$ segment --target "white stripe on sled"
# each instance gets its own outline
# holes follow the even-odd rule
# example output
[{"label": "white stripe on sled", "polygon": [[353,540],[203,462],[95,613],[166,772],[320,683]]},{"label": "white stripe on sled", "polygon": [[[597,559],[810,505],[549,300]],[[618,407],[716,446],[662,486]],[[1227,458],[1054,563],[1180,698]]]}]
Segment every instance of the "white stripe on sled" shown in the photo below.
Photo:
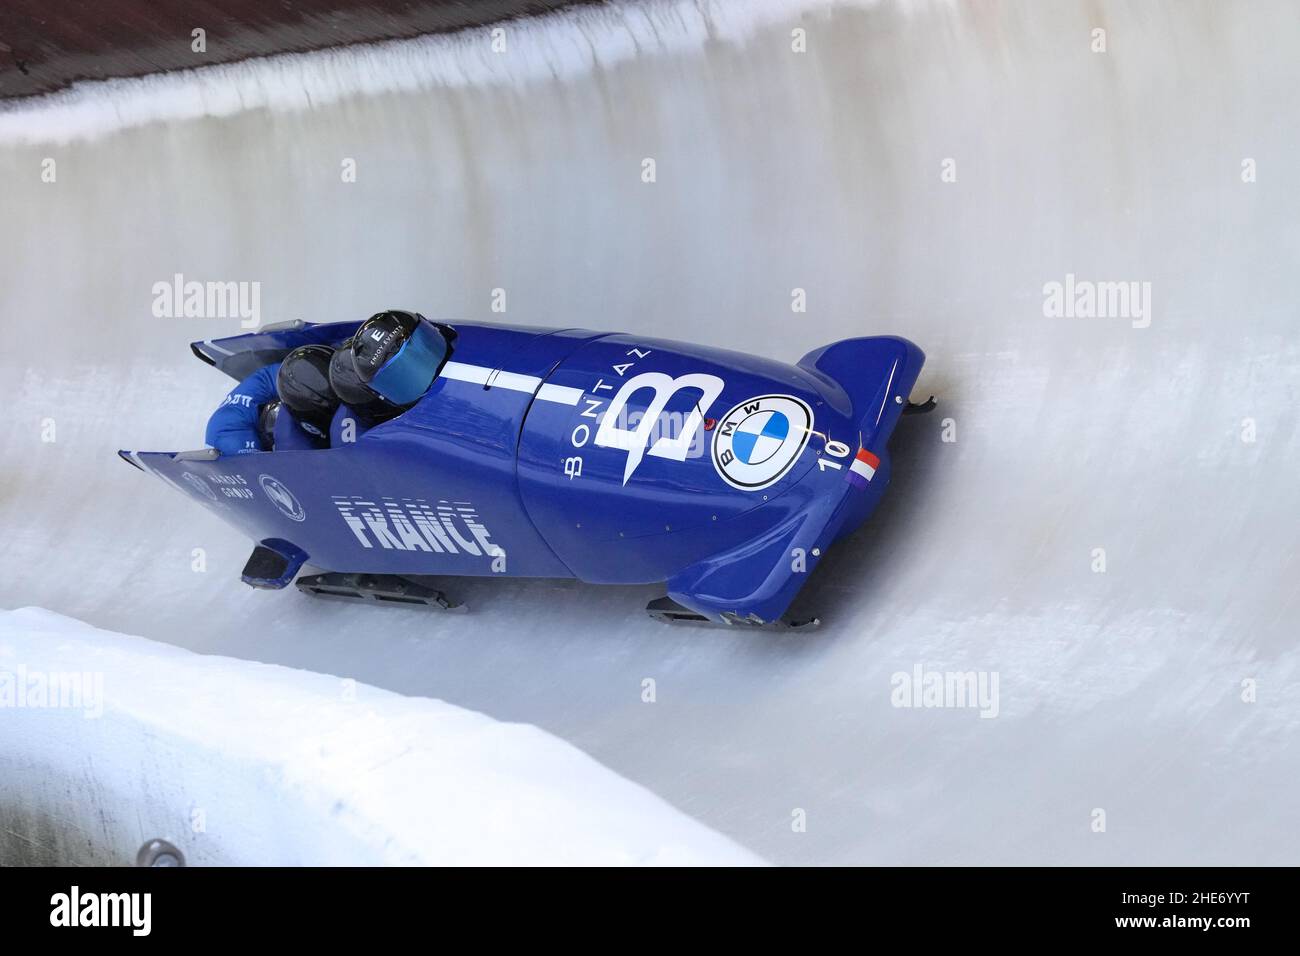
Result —
[{"label": "white stripe on sled", "polygon": [[444,365],[440,374],[449,379],[511,390],[535,395],[538,399],[572,406],[577,404],[583,393],[580,389],[542,383],[538,377],[463,363],[449,361]]},{"label": "white stripe on sled", "polygon": [[216,345],[213,340],[204,340],[203,345],[212,350],[227,356],[231,356],[233,353],[220,346]]},{"label": "white stripe on sled", "polygon": [[898,361],[896,360],[891,370],[886,387],[884,400],[882,401],[882,405],[875,424],[879,425],[884,411],[887,406],[893,379],[897,369]]},{"label": "white stripe on sled", "polygon": [[547,383],[543,384],[537,395],[538,399],[572,406],[576,406],[582,397],[583,393],[581,389]]},{"label": "white stripe on sled", "polygon": [[[444,366],[440,374],[450,379],[484,385],[488,383],[489,377],[499,371],[490,368],[449,361]],[[512,374],[512,378],[502,382],[493,382],[509,389],[533,392],[541,382],[538,378]]]}]

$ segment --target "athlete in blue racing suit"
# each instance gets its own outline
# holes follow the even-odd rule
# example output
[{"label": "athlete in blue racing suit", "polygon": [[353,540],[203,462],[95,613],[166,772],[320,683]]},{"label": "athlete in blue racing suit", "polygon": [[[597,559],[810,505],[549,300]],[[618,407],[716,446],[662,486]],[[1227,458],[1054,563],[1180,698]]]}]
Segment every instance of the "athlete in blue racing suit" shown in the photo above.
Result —
[{"label": "athlete in blue racing suit", "polygon": [[264,405],[279,401],[276,379],[281,363],[274,363],[258,370],[240,382],[223,400],[207,423],[205,442],[223,455],[243,454],[271,450],[259,427],[259,415]]},{"label": "athlete in blue racing suit", "polygon": [[431,386],[448,355],[448,340],[438,328],[416,313],[392,310],[374,315],[360,326],[355,336],[338,349],[320,343],[295,347],[281,362],[262,367],[239,383],[225,398],[208,421],[205,440],[223,456],[284,449],[329,448],[332,426],[345,397],[352,406],[346,410],[362,419],[366,427],[393,417],[416,402]]}]

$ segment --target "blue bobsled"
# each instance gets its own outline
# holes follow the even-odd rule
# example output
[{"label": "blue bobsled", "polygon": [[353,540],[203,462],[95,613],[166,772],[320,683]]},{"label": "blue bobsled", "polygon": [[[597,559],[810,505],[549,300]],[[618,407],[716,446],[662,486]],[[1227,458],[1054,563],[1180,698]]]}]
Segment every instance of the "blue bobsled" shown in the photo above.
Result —
[{"label": "blue bobsled", "polygon": [[[220,457],[215,451],[172,453],[121,452],[122,457],[192,498],[258,543],[244,580],[259,587],[284,587],[306,562],[329,573],[298,581],[305,590],[432,604],[417,580],[427,576],[569,577],[592,583],[666,583],[668,599],[652,603],[651,611],[667,619],[750,625],[777,623],[830,544],[857,528],[876,506],[891,475],[887,444],[925,359],[919,348],[900,337],[855,338],[824,346],[790,365],[729,351],[624,334],[455,323],[450,356],[428,392],[409,411],[367,430],[344,427],[330,447]],[[238,380],[307,343],[337,344],[351,337],[360,323],[296,324],[192,345],[195,354]]]}]

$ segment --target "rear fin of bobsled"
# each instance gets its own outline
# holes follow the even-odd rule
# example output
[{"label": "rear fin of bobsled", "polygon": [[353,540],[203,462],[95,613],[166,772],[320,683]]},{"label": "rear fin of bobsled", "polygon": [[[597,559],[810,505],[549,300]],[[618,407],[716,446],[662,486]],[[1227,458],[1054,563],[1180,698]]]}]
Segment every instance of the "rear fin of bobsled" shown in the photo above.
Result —
[{"label": "rear fin of bobsled", "polygon": [[120,450],[116,453],[124,461],[142,471],[149,471],[142,460],[146,457],[152,459],[156,462],[161,460],[174,461],[214,461],[220,458],[220,453],[216,448],[204,447],[206,448],[176,452],[148,452],[125,450]]},{"label": "rear fin of bobsled", "polygon": [[119,450],[117,454],[123,461],[144,472],[143,466],[134,458],[135,453],[128,450]]},{"label": "rear fin of bobsled", "polygon": [[798,366],[819,380],[835,410],[857,422],[860,431],[857,439],[861,446],[878,452],[908,404],[910,394],[925,361],[924,353],[910,340],[894,336],[876,336],[843,340],[812,351],[799,360]]}]

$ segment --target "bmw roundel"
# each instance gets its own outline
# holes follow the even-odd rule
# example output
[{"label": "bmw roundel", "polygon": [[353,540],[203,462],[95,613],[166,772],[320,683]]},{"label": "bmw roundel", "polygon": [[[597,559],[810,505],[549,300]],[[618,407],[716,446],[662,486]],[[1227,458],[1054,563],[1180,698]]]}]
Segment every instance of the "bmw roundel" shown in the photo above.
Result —
[{"label": "bmw roundel", "polygon": [[747,400],[735,406],[719,421],[713,438],[712,455],[717,473],[732,487],[750,491],[760,490],[777,482],[789,471],[807,444],[813,423],[812,409],[803,400],[788,395],[766,395]]}]

